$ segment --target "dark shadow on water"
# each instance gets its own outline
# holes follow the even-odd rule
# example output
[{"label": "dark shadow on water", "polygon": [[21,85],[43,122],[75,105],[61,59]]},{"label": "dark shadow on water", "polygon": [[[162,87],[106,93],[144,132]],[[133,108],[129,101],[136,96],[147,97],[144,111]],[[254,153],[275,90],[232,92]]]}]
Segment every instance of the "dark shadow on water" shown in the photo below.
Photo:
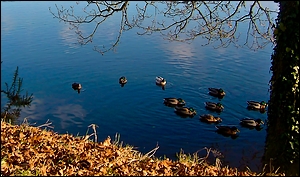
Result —
[{"label": "dark shadow on water", "polygon": [[79,95],[80,93],[80,89],[73,89],[78,92]]},{"label": "dark shadow on water", "polygon": [[121,83],[120,86],[123,87],[126,85]]},{"label": "dark shadow on water", "polygon": [[252,130],[254,129],[258,131],[260,131],[264,128],[261,126],[255,126],[257,127],[243,125],[241,124],[242,127]]},{"label": "dark shadow on water", "polygon": [[[221,160],[223,166],[227,166],[236,167],[240,171],[246,171],[250,169],[251,171],[259,173],[262,172],[262,169],[260,161],[262,154],[262,153],[257,147],[256,149],[256,144],[251,144],[250,146],[247,144],[243,144],[248,146],[247,147],[246,149],[242,149],[242,151],[236,152],[235,151],[231,152],[230,149],[231,144],[229,140],[229,144],[224,144],[220,142],[214,142],[211,146],[212,149],[216,149],[217,150],[221,153],[221,157],[218,158]],[[240,159],[235,159],[234,165],[232,165],[233,158],[229,156],[235,156],[234,153],[240,153]],[[214,163],[216,159],[211,159],[214,160],[210,162]],[[238,141],[240,140],[235,140]]]},{"label": "dark shadow on water", "polygon": [[175,108],[177,106],[178,107],[182,107],[182,105],[178,105],[170,104],[163,102],[164,105],[171,108]]},{"label": "dark shadow on water", "polygon": [[209,92],[208,93],[208,94],[219,99],[220,102],[224,97],[225,96],[218,96],[214,95]]},{"label": "dark shadow on water", "polygon": [[233,135],[225,134],[217,130],[216,131],[217,133],[224,136],[225,137],[231,137],[233,139],[237,139],[238,137],[237,133],[236,135]]},{"label": "dark shadow on water", "polygon": [[162,88],[162,90],[166,90],[165,89],[166,86],[165,85],[161,85],[157,83],[155,83],[157,86]]},{"label": "dark shadow on water", "polygon": [[255,111],[259,112],[263,114],[266,113],[266,109],[255,109],[251,107],[247,106],[247,109],[251,111]]},{"label": "dark shadow on water", "polygon": [[164,105],[171,108],[175,108],[177,106],[175,105],[165,103],[163,103]]},{"label": "dark shadow on water", "polygon": [[173,112],[177,113],[175,114],[182,118],[192,118],[196,115],[188,115],[180,113],[179,113],[176,111]]},{"label": "dark shadow on water", "polygon": [[207,124],[215,125],[221,123],[220,121],[214,122],[208,122],[204,120],[200,119],[199,120],[199,121]]}]

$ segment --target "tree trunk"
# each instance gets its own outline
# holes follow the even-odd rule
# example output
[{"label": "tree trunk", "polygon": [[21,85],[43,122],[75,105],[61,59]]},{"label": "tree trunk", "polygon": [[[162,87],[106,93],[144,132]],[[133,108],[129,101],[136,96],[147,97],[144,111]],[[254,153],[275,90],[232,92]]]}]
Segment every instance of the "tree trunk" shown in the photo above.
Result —
[{"label": "tree trunk", "polygon": [[283,172],[287,175],[299,175],[299,90],[298,86],[299,82],[299,20],[299,1],[279,1],[280,12],[279,13],[276,22],[276,27],[274,31],[274,36],[276,40],[276,44],[271,59],[272,65],[270,69],[273,73],[270,83],[270,98],[268,108],[267,134],[264,155],[261,162],[266,165],[265,172],[275,172],[279,167],[279,172]]}]

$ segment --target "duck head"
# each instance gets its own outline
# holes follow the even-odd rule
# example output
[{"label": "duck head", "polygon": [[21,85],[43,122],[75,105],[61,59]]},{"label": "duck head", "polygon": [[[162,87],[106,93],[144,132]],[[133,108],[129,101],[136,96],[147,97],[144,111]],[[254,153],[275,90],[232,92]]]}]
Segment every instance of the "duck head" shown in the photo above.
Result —
[{"label": "duck head", "polygon": [[264,106],[268,105],[267,104],[265,101],[261,101],[260,104]]},{"label": "duck head", "polygon": [[190,116],[193,116],[197,114],[195,109],[191,107],[187,109],[190,111]]},{"label": "duck head", "polygon": [[239,132],[240,132],[238,128],[234,126],[232,128],[231,126],[231,131],[236,133]]},{"label": "duck head", "polygon": [[223,109],[224,108],[222,104],[220,103],[218,103],[215,105],[221,109]]},{"label": "duck head", "polygon": [[82,89],[81,84],[77,83],[73,83],[72,86],[73,90],[77,90],[78,92],[79,94],[81,89],[81,87]]},{"label": "duck head", "polygon": [[215,117],[215,118],[218,123],[222,122],[222,119],[219,117]]},{"label": "duck head", "polygon": [[264,122],[260,119],[256,119],[256,121],[254,122],[256,122],[258,126],[262,124],[264,124]]},{"label": "duck head", "polygon": [[262,113],[266,112],[267,103],[265,101],[261,101],[260,104],[260,112]]},{"label": "duck head", "polygon": [[185,101],[181,98],[177,98],[178,102],[178,105],[185,105]]}]

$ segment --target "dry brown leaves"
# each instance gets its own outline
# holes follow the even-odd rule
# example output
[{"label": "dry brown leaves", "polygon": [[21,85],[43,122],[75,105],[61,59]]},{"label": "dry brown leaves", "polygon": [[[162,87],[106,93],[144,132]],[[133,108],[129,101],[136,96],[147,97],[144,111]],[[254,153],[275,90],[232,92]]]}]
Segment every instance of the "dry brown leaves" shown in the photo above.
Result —
[{"label": "dry brown leaves", "polygon": [[110,136],[103,142],[97,143],[67,134],[60,135],[51,131],[29,126],[25,124],[17,126],[1,122],[1,175],[6,176],[15,175],[19,175],[26,172],[38,176],[52,176],[56,175],[63,176],[77,175],[84,176],[112,175],[125,176],[205,176],[257,176],[257,174],[250,172],[239,172],[235,169],[225,167],[221,168],[215,166],[211,166],[203,164],[185,164],[167,159],[163,160],[147,157],[130,147],[124,147],[111,143]]}]

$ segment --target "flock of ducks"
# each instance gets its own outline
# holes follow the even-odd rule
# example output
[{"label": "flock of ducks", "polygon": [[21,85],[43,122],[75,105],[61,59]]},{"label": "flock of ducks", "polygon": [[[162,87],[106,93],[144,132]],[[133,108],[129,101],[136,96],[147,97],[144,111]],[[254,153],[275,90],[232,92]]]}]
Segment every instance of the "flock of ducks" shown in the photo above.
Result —
[{"label": "flock of ducks", "polygon": [[[172,97],[168,97],[163,99],[166,106],[174,108],[175,113],[184,117],[193,117],[197,114],[196,110],[192,107],[187,107],[184,99]],[[221,134],[225,136],[231,136],[232,138],[236,137],[237,133],[240,132],[238,128],[234,126],[216,125],[217,130],[216,131]],[[244,127],[252,128],[261,129],[261,125],[265,123],[260,119],[245,118],[240,120],[240,125]],[[266,110],[267,104],[265,101],[257,102],[259,101],[247,101],[247,108],[251,110],[258,110],[263,113]],[[214,116],[211,114],[202,114],[199,118],[201,122],[217,124],[222,122],[222,119],[220,117]],[[218,103],[212,102],[205,102],[205,108],[209,110],[214,111],[219,113],[223,111],[224,107],[219,101]],[[222,99],[226,95],[225,91],[221,88],[208,88],[209,94],[220,99]],[[163,77],[157,75],[156,80],[156,85],[162,86],[163,90],[167,82]],[[71,87],[79,93],[82,87],[80,83],[73,83]],[[119,78],[119,84],[123,87],[127,83],[127,79],[124,75]]]},{"label": "flock of ducks", "polygon": [[[196,115],[197,114],[196,110],[192,107],[187,107],[184,99],[180,98],[168,97],[170,98],[163,98],[165,106],[174,107],[175,113],[186,117],[187,116],[192,117]],[[236,137],[237,133],[241,131],[235,126],[217,125],[216,124],[217,132],[226,136]],[[264,124],[264,122],[260,119],[245,118],[240,120],[240,125],[244,127],[260,129],[262,124]],[[222,119],[220,117],[214,116],[211,114],[202,114],[199,118],[201,122],[217,124],[222,122]],[[262,112],[264,112],[267,106],[267,103],[263,101],[262,102],[252,101],[247,101],[248,106],[247,107],[248,109],[253,110],[258,110]],[[205,102],[205,107],[206,109],[220,113],[224,110],[224,106],[219,102],[218,103],[212,102]],[[207,89],[210,91],[208,93],[213,96],[218,98],[221,99],[226,95],[225,91],[221,88],[211,88],[213,87]],[[164,81],[163,86],[165,85],[166,81],[166,80],[161,77],[156,77],[156,83],[159,84],[159,81]]]},{"label": "flock of ducks", "polygon": [[[176,103],[176,98],[165,98],[164,101],[165,104],[170,105],[170,103],[175,104],[175,110],[178,113],[193,117],[195,114],[196,116],[196,112],[193,108],[181,107],[185,105],[185,101],[181,98],[178,98],[177,102]],[[234,139],[236,137],[238,132],[240,132],[238,128],[236,126],[216,125],[217,131],[219,133],[224,135],[225,136],[230,136]],[[246,118],[240,120],[240,125],[244,127],[252,128],[261,129],[261,125],[265,123],[260,119]],[[260,102],[256,101],[247,101],[248,106],[246,107],[249,109],[254,110],[258,110],[262,112],[264,112],[267,106],[267,103],[263,101]],[[203,122],[217,124],[223,121],[220,117],[214,116],[211,114],[202,114],[199,119]],[[219,113],[223,111],[224,107],[221,103],[207,102],[205,102],[205,108]],[[211,95],[217,97],[221,99],[225,96],[225,93],[223,89],[219,88],[208,88],[210,96]]]}]

